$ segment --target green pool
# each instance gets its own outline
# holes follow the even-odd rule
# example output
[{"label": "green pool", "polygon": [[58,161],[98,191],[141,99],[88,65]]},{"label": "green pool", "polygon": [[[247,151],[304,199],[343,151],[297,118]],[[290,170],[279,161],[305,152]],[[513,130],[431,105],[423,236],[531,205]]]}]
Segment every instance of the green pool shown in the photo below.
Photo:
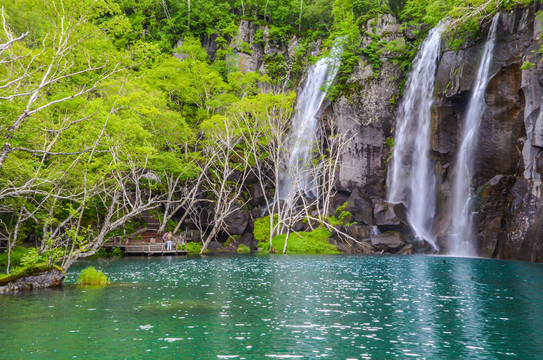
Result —
[{"label": "green pool", "polygon": [[[394,257],[358,256],[212,256],[208,257],[129,258],[81,262],[70,269],[63,289],[36,291],[0,297],[0,359],[49,359],[88,358],[111,359],[271,359],[275,358],[328,359],[400,359],[411,358],[446,359],[543,358],[543,265],[489,260],[417,256]],[[90,265],[101,268],[115,284],[102,288],[73,286],[80,270]]]}]

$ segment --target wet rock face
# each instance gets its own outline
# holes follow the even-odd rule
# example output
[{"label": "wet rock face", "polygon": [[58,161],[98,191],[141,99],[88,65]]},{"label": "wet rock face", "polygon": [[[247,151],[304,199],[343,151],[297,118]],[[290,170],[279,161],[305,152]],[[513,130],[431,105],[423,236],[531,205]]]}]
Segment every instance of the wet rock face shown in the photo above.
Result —
[{"label": "wet rock face", "polygon": [[0,294],[4,294],[13,293],[20,291],[36,289],[40,289],[53,287],[60,286],[65,278],[65,274],[61,271],[55,269],[50,271],[43,272],[37,275],[29,276],[19,279],[14,282],[8,284],[4,286],[0,286]]},{"label": "wet rock face", "polygon": [[491,257],[496,247],[498,237],[502,224],[502,220],[504,217],[508,203],[508,196],[515,181],[515,177],[511,175],[497,175],[482,187],[478,195],[479,201],[478,217],[477,221],[478,225],[479,248],[479,252],[482,256]]},{"label": "wet rock face", "polygon": [[[485,96],[486,108],[482,116],[478,147],[475,157],[475,171],[472,185],[476,190],[475,203],[478,246],[480,255],[511,259],[535,260],[540,261],[541,241],[539,237],[542,218],[541,168],[543,141],[543,86],[539,80],[543,75],[543,67],[540,63],[541,56],[538,52],[541,27],[534,15],[542,5],[534,5],[501,15],[497,31],[497,39],[490,74],[490,79]],[[437,98],[433,117],[431,155],[436,161],[436,172],[438,183],[438,209],[434,226],[439,238],[444,239],[449,222],[447,205],[451,191],[453,169],[464,114],[468,104],[486,36],[483,31],[481,38],[464,46],[457,52],[445,51],[440,61],[437,77]],[[522,70],[522,65],[528,61],[538,65]]]},{"label": "wet rock face", "polygon": [[[385,146],[386,138],[390,136],[394,121],[394,99],[399,93],[399,87],[402,75],[397,65],[386,59],[395,54],[382,54],[383,63],[376,78],[368,58],[362,56],[358,65],[349,79],[348,86],[354,90],[350,94],[345,94],[335,101],[325,114],[333,122],[337,124],[341,133],[348,134],[351,140],[341,160],[337,184],[337,190],[351,193],[356,188],[363,189],[366,196],[381,198],[385,197],[386,160],[389,155],[389,149]],[[379,36],[387,41],[398,40],[404,40],[400,26],[392,16],[385,15],[376,20],[375,24],[369,25],[371,31],[375,30]],[[363,46],[371,43],[371,38],[367,35],[363,40]]]}]

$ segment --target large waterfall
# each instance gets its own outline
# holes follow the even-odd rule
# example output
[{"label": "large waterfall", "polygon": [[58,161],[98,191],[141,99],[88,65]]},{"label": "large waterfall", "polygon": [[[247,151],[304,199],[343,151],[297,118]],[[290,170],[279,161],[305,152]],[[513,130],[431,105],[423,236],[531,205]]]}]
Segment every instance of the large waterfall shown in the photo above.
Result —
[{"label": "large waterfall", "polygon": [[394,203],[404,202],[408,210],[408,220],[417,237],[425,240],[437,250],[435,239],[432,228],[435,211],[435,199],[436,195],[435,184],[434,164],[429,157],[431,125],[431,109],[434,102],[434,93],[437,67],[440,53],[441,36],[445,26],[441,24],[432,30],[424,42],[421,49],[414,60],[413,69],[408,77],[403,100],[397,115],[397,125],[393,155],[387,181],[388,201]]},{"label": "large waterfall", "polygon": [[472,94],[464,120],[460,147],[457,154],[454,178],[452,201],[451,223],[449,229],[449,254],[457,256],[476,256],[476,250],[474,244],[474,233],[473,212],[471,203],[473,190],[471,185],[473,174],[475,152],[478,144],[478,134],[485,103],[484,97],[489,79],[489,72],[495,43],[497,26],[499,19],[499,13],[493,19],[476,77]]},{"label": "large waterfall", "polygon": [[308,196],[314,197],[315,179],[312,162],[313,158],[312,152],[318,136],[320,110],[326,96],[326,90],[336,77],[340,65],[341,45],[333,47],[328,57],[324,57],[311,67],[302,91],[298,97],[289,138],[289,147],[290,151],[281,178],[279,186],[279,197],[283,200],[290,201],[296,193],[302,191]]}]

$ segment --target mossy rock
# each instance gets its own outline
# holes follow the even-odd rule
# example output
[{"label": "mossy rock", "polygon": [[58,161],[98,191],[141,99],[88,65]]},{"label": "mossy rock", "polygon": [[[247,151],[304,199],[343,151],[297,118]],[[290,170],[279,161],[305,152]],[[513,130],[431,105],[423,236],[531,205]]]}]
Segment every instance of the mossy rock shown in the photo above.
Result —
[{"label": "mossy rock", "polygon": [[4,286],[8,284],[16,281],[19,279],[30,276],[34,276],[47,271],[56,270],[60,271],[64,273],[64,269],[56,265],[50,266],[46,264],[40,264],[32,266],[13,269],[12,273],[0,279],[0,286]]}]

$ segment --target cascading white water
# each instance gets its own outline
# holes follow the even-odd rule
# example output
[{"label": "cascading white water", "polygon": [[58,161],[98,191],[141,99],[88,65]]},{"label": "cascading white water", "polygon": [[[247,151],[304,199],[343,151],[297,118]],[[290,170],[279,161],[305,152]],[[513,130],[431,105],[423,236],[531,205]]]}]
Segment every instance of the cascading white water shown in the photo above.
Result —
[{"label": "cascading white water", "polygon": [[290,202],[296,193],[302,191],[308,196],[314,197],[315,180],[313,172],[312,153],[318,134],[318,116],[326,95],[326,89],[334,80],[339,69],[342,50],[341,44],[333,47],[328,57],[324,57],[311,67],[302,91],[298,97],[289,138],[290,151],[285,168],[280,177],[279,194],[280,199]]},{"label": "cascading white water", "polygon": [[432,29],[424,42],[413,63],[413,69],[408,77],[402,103],[397,115],[397,128],[395,138],[394,150],[387,179],[388,201],[392,203],[404,203],[408,210],[408,220],[417,238],[426,240],[437,250],[435,242],[435,235],[431,232],[435,213],[435,177],[433,163],[429,157],[431,124],[431,109],[434,102],[434,95],[437,67],[441,51],[441,36],[445,28],[444,23]]},{"label": "cascading white water", "polygon": [[471,184],[473,175],[474,157],[478,142],[478,134],[485,105],[484,97],[489,79],[489,73],[496,37],[496,31],[499,19],[499,13],[493,19],[473,87],[473,91],[464,120],[460,147],[457,154],[453,187],[451,221],[448,238],[449,254],[456,256],[476,256],[476,250],[474,244],[474,226],[473,222],[472,197],[473,190]]}]

